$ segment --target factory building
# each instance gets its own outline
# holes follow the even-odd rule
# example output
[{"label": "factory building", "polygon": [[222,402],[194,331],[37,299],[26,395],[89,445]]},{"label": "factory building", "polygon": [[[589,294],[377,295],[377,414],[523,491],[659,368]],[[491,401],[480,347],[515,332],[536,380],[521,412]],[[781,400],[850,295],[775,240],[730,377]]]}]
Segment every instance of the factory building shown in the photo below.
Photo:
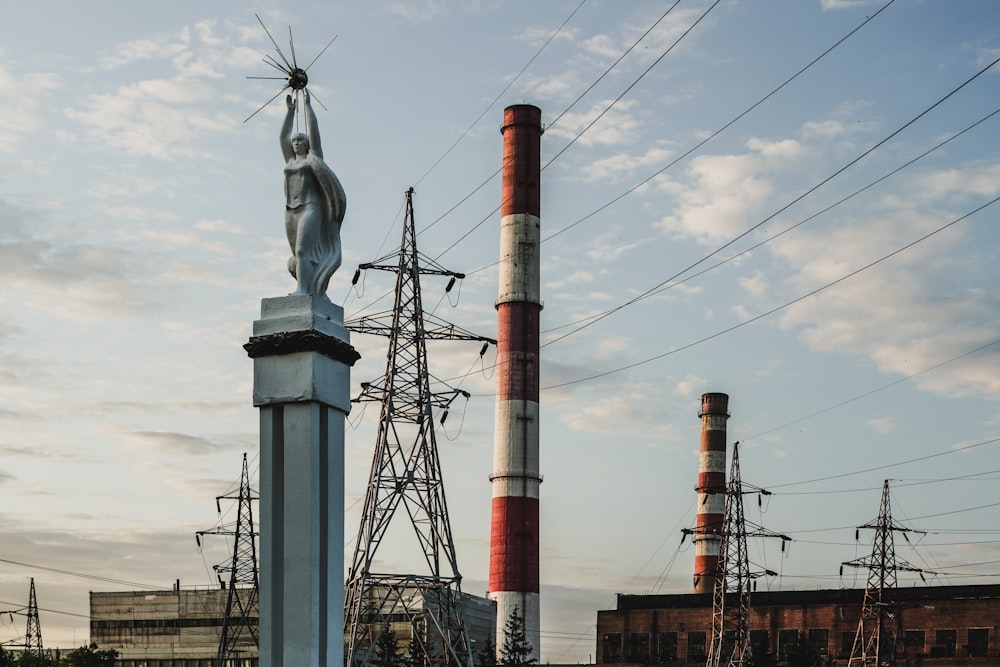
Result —
[{"label": "factory building", "polygon": [[[224,620],[228,593],[226,589],[210,588],[181,590],[176,586],[172,591],[90,592],[90,640],[103,649],[118,650],[118,664],[122,667],[212,667],[217,654]],[[257,646],[249,644],[242,649],[242,658],[228,667],[255,667],[258,662]]]},{"label": "factory building", "polygon": [[[422,612],[432,611],[436,603],[431,595],[427,596],[417,587],[411,587],[403,595],[402,610],[397,602],[395,611],[391,612],[380,611],[370,606],[366,607],[371,612],[376,623],[387,622],[389,629],[394,633],[400,652],[409,654],[413,625],[412,618]],[[466,635],[469,639],[474,654],[489,641],[493,641],[496,622],[496,603],[492,600],[462,592],[460,596]],[[385,602],[390,596],[371,587],[369,600],[376,602]],[[440,615],[433,613],[424,613],[425,618],[433,618]],[[373,649],[369,646],[361,646],[357,649],[362,652]],[[435,633],[434,627],[426,627],[425,632],[431,634]],[[372,637],[378,633],[361,633]]]},{"label": "factory building", "polygon": [[[901,587],[891,590],[892,615],[897,623],[896,664],[929,667],[968,667],[1000,664],[1000,585]],[[597,612],[597,664],[638,664],[705,665],[711,635],[712,619],[712,595],[688,594],[664,595],[617,595],[617,609]],[[832,667],[847,666],[862,610],[864,589],[763,592],[753,593],[750,620],[751,645],[755,656],[767,654],[781,662],[799,637],[807,639]]]},{"label": "factory building", "polygon": [[[90,592],[90,640],[103,649],[118,650],[118,667],[213,667],[217,655],[225,614],[228,593],[226,589],[210,588],[186,590],[175,589],[162,591]],[[467,635],[472,642],[473,652],[493,639],[496,623],[496,604],[491,600],[462,592],[462,603]],[[390,627],[395,633],[400,650],[406,652],[409,646],[411,627],[408,614],[398,613],[398,619],[389,619]],[[236,647],[240,657],[223,667],[258,667],[258,648],[254,643]],[[406,598],[407,609],[422,610],[432,605],[415,587]],[[255,616],[251,622],[256,629],[258,620]]]}]

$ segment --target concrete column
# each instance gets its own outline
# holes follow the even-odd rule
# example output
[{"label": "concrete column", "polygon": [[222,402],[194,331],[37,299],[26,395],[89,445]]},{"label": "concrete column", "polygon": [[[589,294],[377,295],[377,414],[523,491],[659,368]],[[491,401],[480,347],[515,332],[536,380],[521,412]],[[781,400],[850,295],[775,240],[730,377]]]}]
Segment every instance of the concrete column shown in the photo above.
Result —
[{"label": "concrete column", "polygon": [[344,420],[350,409],[350,368],[359,357],[343,324],[343,309],[322,296],[292,295],[262,300],[261,319],[254,322],[253,335],[245,348],[254,361],[254,405],[260,409],[260,667],[343,667],[344,538]]}]

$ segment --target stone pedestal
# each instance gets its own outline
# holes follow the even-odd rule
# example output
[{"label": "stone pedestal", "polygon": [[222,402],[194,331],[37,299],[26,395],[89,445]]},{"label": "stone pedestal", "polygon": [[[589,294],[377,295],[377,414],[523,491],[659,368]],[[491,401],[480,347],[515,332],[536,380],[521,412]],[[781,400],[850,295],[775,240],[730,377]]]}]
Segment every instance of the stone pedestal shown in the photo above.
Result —
[{"label": "stone pedestal", "polygon": [[262,300],[261,319],[253,323],[253,336],[244,347],[254,360],[253,402],[260,411],[260,667],[343,667],[344,540],[344,420],[350,409],[350,368],[360,356],[350,344],[341,308],[324,297],[295,295]]}]

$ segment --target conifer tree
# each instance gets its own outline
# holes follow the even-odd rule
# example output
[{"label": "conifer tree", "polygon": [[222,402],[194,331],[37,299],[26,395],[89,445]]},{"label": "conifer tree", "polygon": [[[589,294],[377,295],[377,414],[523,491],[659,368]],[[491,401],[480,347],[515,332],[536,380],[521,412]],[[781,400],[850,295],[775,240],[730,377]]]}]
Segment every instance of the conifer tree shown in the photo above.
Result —
[{"label": "conifer tree", "polygon": [[488,635],[484,643],[476,653],[475,660],[477,667],[496,667],[497,663],[496,648],[491,638]]},{"label": "conifer tree", "polygon": [[378,638],[374,651],[376,656],[373,664],[377,667],[402,667],[403,663],[402,655],[399,650],[397,639],[393,630],[387,628]]},{"label": "conifer tree", "polygon": [[501,650],[500,665],[530,665],[535,664],[536,660],[533,655],[534,649],[528,641],[525,634],[523,617],[519,614],[519,609],[515,606],[505,623],[503,645]]}]

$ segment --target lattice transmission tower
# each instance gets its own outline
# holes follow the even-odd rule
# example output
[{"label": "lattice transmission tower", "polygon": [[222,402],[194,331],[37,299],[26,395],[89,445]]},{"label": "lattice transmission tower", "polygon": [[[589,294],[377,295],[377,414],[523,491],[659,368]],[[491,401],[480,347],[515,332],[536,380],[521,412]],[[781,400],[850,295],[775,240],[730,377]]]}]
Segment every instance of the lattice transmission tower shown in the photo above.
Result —
[{"label": "lattice transmission tower", "polygon": [[706,667],[739,667],[750,664],[752,652],[750,637],[750,598],[754,580],[764,575],[773,576],[778,573],[767,569],[752,569],[747,547],[747,537],[778,538],[782,540],[782,551],[790,537],[769,531],[745,518],[743,500],[745,494],[771,495],[766,489],[743,484],[739,467],[738,441],[733,446],[732,460],[726,492],[726,502],[718,565],[714,580],[713,599],[712,634]]},{"label": "lattice transmission tower", "polygon": [[24,608],[1,612],[13,619],[13,615],[23,615],[27,618],[25,634],[1,645],[8,648],[20,648],[26,654],[42,655],[43,647],[38,608],[35,588],[34,577],[30,581],[28,606]]},{"label": "lattice transmission tower", "polygon": [[200,547],[202,535],[225,535],[233,537],[233,550],[231,558],[226,562],[214,566],[220,585],[228,590],[226,606],[216,659],[214,667],[237,667],[245,661],[257,656],[259,649],[258,625],[259,621],[259,572],[257,556],[257,533],[253,519],[253,502],[259,500],[259,496],[251,489],[247,458],[244,452],[240,486],[238,496],[224,495],[216,497],[217,510],[222,516],[221,499],[237,502],[237,519],[232,523],[196,533],[196,539]]},{"label": "lattice transmission tower", "polygon": [[[469,393],[452,388],[432,393],[426,346],[427,340],[464,340],[484,342],[481,356],[494,340],[474,334],[437,318],[423,310],[420,278],[427,275],[449,277],[448,289],[465,275],[447,270],[417,251],[412,189],[406,191],[402,241],[399,250],[358,268],[355,283],[362,269],[381,270],[397,274],[393,309],[345,322],[350,331],[387,336],[389,340],[385,374],[378,381],[362,383],[362,392],[355,402],[374,401],[381,403],[380,422],[362,516],[345,590],[345,640],[348,666],[367,665],[375,658],[374,648],[391,623],[407,622],[411,633],[410,655],[415,667],[421,667],[425,661],[456,666],[472,664],[472,654],[462,611],[461,580],[448,513],[435,432],[435,411],[443,422],[454,399]],[[377,552],[400,509],[413,528],[426,567],[419,573],[374,572]]]},{"label": "lattice transmission tower", "polygon": [[900,532],[908,542],[907,532],[923,533],[903,526],[892,520],[889,493],[889,480],[884,480],[879,516],[874,523],[870,522],[858,527],[857,537],[861,529],[871,529],[875,531],[871,555],[842,563],[843,567],[868,568],[868,577],[864,595],[862,611],[848,663],[848,667],[876,667],[896,664],[896,643],[901,630],[899,609],[892,595],[892,590],[897,587],[897,571],[917,572],[923,581],[923,570],[915,567],[896,555],[894,547],[894,532]]}]

